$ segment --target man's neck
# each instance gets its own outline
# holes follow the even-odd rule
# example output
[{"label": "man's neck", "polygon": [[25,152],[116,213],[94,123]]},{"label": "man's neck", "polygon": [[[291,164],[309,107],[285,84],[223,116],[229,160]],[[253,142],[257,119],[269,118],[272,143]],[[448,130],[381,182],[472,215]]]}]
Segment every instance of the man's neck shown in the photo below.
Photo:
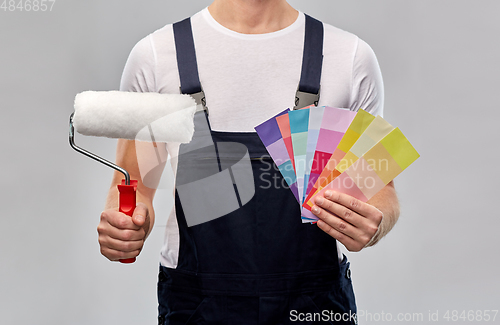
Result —
[{"label": "man's neck", "polygon": [[247,34],[260,34],[274,32],[290,26],[298,18],[298,11],[293,8],[284,0],[215,0],[208,8],[210,13],[215,20],[225,27],[237,32]]}]

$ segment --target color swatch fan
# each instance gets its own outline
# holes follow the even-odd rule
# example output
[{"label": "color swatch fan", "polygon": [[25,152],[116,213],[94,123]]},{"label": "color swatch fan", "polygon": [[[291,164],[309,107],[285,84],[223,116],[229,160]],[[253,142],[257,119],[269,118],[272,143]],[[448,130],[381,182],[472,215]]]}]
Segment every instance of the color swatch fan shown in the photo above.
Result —
[{"label": "color swatch fan", "polygon": [[299,110],[292,111],[286,110],[254,128],[255,129],[287,183],[298,202],[302,207],[302,222],[316,222],[318,219],[311,211],[315,197],[322,194],[328,189],[348,194],[366,202],[419,157],[417,152],[399,129],[392,126],[380,116],[375,117],[363,110],[355,112],[349,110],[330,107],[316,107],[312,106]]}]

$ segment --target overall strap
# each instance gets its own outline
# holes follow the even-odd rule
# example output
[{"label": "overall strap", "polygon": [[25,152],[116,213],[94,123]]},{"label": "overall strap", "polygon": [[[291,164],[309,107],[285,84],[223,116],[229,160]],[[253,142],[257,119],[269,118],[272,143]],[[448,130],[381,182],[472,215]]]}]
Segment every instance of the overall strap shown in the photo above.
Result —
[{"label": "overall strap", "polygon": [[[300,108],[313,104],[317,105],[319,100],[320,85],[323,57],[323,41],[324,29],[322,23],[306,14],[305,17],[305,32],[302,68],[300,80],[295,99],[295,108]],[[203,104],[204,109],[208,113],[205,97],[199,78],[196,55],[190,18],[187,18],[179,22],[173,24],[173,27],[181,89],[181,93],[193,95],[198,104]]]},{"label": "overall strap", "polygon": [[200,83],[195,49],[190,18],[187,18],[179,22],[173,24],[173,28],[176,51],[177,61],[180,80],[181,85],[180,88],[182,94],[189,94],[196,100],[197,104],[202,104],[206,113],[208,113],[205,96]]},{"label": "overall strap", "polygon": [[305,17],[305,30],[304,45],[302,67],[301,76],[295,100],[295,105],[294,109],[304,107],[313,104],[317,106],[319,99],[320,85],[323,57],[323,46],[324,28],[322,23],[306,14]]}]

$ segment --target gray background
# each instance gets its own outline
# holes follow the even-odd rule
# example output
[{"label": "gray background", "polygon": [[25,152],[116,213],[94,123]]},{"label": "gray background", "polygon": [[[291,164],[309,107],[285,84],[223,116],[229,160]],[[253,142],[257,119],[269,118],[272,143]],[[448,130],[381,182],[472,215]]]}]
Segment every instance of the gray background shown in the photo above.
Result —
[{"label": "gray background", "polygon": [[[171,204],[164,189],[155,202],[158,212],[157,223],[136,264],[126,266],[109,262],[99,254],[96,229],[111,175],[110,170],[74,152],[67,143],[67,125],[75,94],[85,90],[117,90],[125,61],[133,45],[153,30],[188,16],[208,5],[210,1],[57,0],[51,12],[0,12],[0,138],[2,177],[0,189],[1,207],[0,264],[0,324],[156,324],[156,277],[166,215]],[[289,2],[299,9],[328,23],[357,34],[371,45],[377,54],[383,72],[386,89],[385,119],[403,130],[423,157],[395,180],[402,206],[402,215],[393,232],[375,247],[362,252],[349,254],[359,309],[373,314],[372,318],[382,317],[382,313],[422,313],[425,319],[418,324],[429,323],[427,314],[438,311],[441,324],[446,310],[500,310],[500,290],[498,253],[500,221],[496,206],[498,199],[498,99],[500,47],[498,43],[500,2],[496,0],[469,1],[449,0],[404,1],[396,0],[333,1],[329,0],[296,1]],[[76,143],[113,160],[115,141],[79,137]],[[361,323],[383,323],[361,317]]]}]

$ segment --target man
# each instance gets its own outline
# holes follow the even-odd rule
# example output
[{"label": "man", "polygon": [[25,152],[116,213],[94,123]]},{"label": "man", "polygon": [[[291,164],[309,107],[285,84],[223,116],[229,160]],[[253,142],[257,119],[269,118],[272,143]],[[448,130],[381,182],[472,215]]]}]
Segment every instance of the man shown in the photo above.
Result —
[{"label": "man", "polygon": [[[312,212],[320,218],[317,225],[301,224],[298,206],[287,189],[279,188],[265,193],[258,185],[260,173],[259,159],[253,159],[256,186],[255,198],[241,208],[225,216],[197,226],[187,227],[181,203],[177,195],[174,210],[168,220],[161,260],[159,295],[159,324],[279,324],[291,322],[294,316],[312,314],[327,310],[343,315],[356,312],[348,262],[336,247],[336,239],[350,251],[359,251],[376,243],[391,230],[399,215],[399,204],[392,182],[366,203],[341,193],[326,192],[324,197],[317,197]],[[238,141],[249,147],[259,146],[251,155],[259,156],[265,154],[252,133],[254,127],[288,107],[292,107],[301,74],[306,21],[315,21],[297,11],[284,0],[215,0],[210,6],[193,16],[189,22],[193,35],[200,81],[206,96],[211,135],[215,141]],[[383,86],[377,61],[369,46],[355,36],[325,24],[320,105],[366,110],[374,114],[381,114],[383,107]],[[142,184],[136,154],[136,145],[133,141],[119,140],[117,148],[117,164],[128,170],[133,178],[139,180],[137,192],[137,207],[132,218],[118,212],[116,185],[121,181],[121,175],[115,172],[104,212],[98,227],[101,253],[112,261],[138,256],[153,226],[155,217],[152,201],[156,191]],[[127,62],[122,79],[121,91],[179,93],[181,63],[177,61],[183,53],[176,53],[176,35],[172,25],[168,25],[140,41],[134,48]],[[174,158],[179,152],[179,145],[167,144],[167,149]],[[342,323],[354,323],[355,319],[343,317]],[[177,170],[177,160],[172,167]]]}]

